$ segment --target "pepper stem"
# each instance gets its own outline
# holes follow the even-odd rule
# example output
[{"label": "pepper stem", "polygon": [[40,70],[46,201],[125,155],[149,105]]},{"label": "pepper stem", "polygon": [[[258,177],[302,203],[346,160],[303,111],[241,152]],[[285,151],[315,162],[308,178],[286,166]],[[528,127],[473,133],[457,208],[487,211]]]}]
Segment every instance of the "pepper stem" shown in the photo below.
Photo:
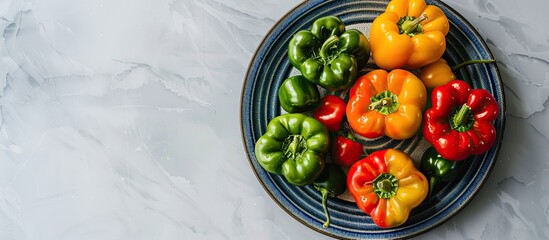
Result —
[{"label": "pepper stem", "polygon": [[390,198],[397,194],[396,193],[398,188],[398,180],[394,175],[387,173],[382,173],[374,179],[373,184],[374,192],[381,198]]},{"label": "pepper stem", "polygon": [[290,144],[288,148],[289,151],[294,154],[297,152],[298,148],[299,142],[297,138],[297,135],[295,135],[292,137],[293,139]]},{"label": "pepper stem", "polygon": [[327,200],[329,195],[329,191],[325,189],[320,189],[320,190],[322,194],[322,204],[326,219],[323,225],[324,228],[326,228],[329,226],[330,222],[330,217],[327,206]]},{"label": "pepper stem", "polygon": [[328,59],[330,55],[329,50],[331,50],[338,42],[339,44],[339,38],[337,35],[333,35],[326,39],[321,48],[319,53],[322,59],[327,62],[330,60]]},{"label": "pepper stem", "polygon": [[424,21],[428,19],[427,15],[424,13],[419,16],[419,17],[414,19],[413,17],[409,16],[405,17],[400,26],[401,32],[411,36],[415,35],[422,32],[423,31],[420,24]]},{"label": "pepper stem", "polygon": [[352,133],[350,131],[346,133],[348,134],[347,135],[346,138],[347,138],[354,141],[356,140]]},{"label": "pepper stem", "polygon": [[454,116],[453,122],[455,126],[461,126],[465,124],[466,123],[465,121],[467,118],[467,114],[471,113],[470,112],[470,108],[465,104],[463,105],[462,105],[455,117]]},{"label": "pepper stem", "polygon": [[382,190],[382,191],[387,192],[391,191],[392,187],[392,185],[391,181],[387,179],[380,180],[382,181],[377,182],[377,187]]},{"label": "pepper stem", "polygon": [[304,137],[300,135],[290,135],[284,140],[282,148],[284,153],[287,158],[291,158],[294,159],[307,150]]},{"label": "pepper stem", "polygon": [[437,181],[436,177],[432,176],[431,176],[429,180],[429,190],[428,197],[430,201],[432,198],[434,187],[437,182]]},{"label": "pepper stem", "polygon": [[372,110],[377,109],[381,109],[379,108],[390,106],[393,102],[392,98],[388,97],[385,97],[378,101],[374,102],[369,105],[369,109]]},{"label": "pepper stem", "polygon": [[383,92],[379,93],[371,98],[370,101],[369,110],[375,110],[385,115],[387,115],[394,112],[398,110],[399,102],[398,104],[398,99],[397,95],[394,94],[387,90]]},{"label": "pepper stem", "polygon": [[470,107],[465,104],[464,103],[461,107],[457,107],[452,113],[449,119],[450,128],[460,132],[465,132],[469,130],[473,125],[475,123],[475,119],[473,114],[471,114],[471,111]]},{"label": "pepper stem", "polygon": [[471,60],[463,62],[459,64],[455,65],[451,67],[451,71],[454,72],[459,69],[468,65],[474,64],[487,63],[492,63],[497,61],[492,59],[491,59],[489,60]]}]

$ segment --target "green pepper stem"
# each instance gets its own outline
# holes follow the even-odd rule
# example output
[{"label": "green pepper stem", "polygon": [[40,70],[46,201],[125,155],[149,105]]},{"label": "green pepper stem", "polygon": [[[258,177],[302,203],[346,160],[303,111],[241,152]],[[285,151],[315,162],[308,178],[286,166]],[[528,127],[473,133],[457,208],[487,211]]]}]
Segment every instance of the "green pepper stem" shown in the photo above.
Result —
[{"label": "green pepper stem", "polygon": [[371,110],[376,109],[380,109],[380,108],[392,105],[393,101],[391,97],[387,97],[375,102],[374,102],[369,105],[369,109]]},{"label": "green pepper stem", "polygon": [[352,133],[349,131],[348,133],[347,131],[347,136],[345,137],[351,140],[354,141],[356,140]]},{"label": "green pepper stem", "polygon": [[333,46],[339,42],[339,37],[336,35],[332,35],[325,41],[321,47],[320,52],[319,52],[322,59],[326,61],[328,61],[329,54],[328,52]]},{"label": "green pepper stem", "polygon": [[326,228],[329,226],[330,222],[330,217],[327,206],[327,200],[329,193],[329,191],[325,189],[319,189],[322,194],[322,204],[326,219],[323,225],[324,228]]},{"label": "green pepper stem", "polygon": [[457,126],[462,126],[464,123],[465,125],[465,120],[469,117],[467,116],[470,112],[470,107],[465,104],[464,103],[461,107],[453,120],[454,125]]},{"label": "green pepper stem", "polygon": [[373,182],[373,184],[374,192],[381,198],[389,198],[393,197],[396,193],[398,188],[398,180],[394,175],[387,173],[382,173],[376,177]]},{"label": "green pepper stem", "polygon": [[288,148],[291,153],[295,154],[297,151],[297,147],[298,149],[299,142],[296,135],[294,135],[292,140]]},{"label": "green pepper stem", "polygon": [[468,104],[464,104],[460,107],[456,107],[453,111],[451,115],[450,114],[449,122],[451,129],[455,130],[459,132],[465,132],[469,130],[474,125],[475,121],[474,113],[472,115],[470,107],[466,105]]},{"label": "green pepper stem", "polygon": [[432,176],[431,176],[429,180],[429,188],[428,199],[431,200],[432,198],[434,187],[437,182],[437,181],[436,177]]},{"label": "green pepper stem", "polygon": [[378,182],[377,185],[377,187],[385,192],[387,192],[391,191],[393,186],[391,181],[387,179],[383,179],[383,180]]},{"label": "green pepper stem", "polygon": [[468,65],[474,64],[487,63],[493,63],[497,61],[492,59],[491,59],[489,60],[471,60],[463,62],[459,64],[455,65],[451,67],[451,71],[454,72],[459,69]]},{"label": "green pepper stem", "polygon": [[398,110],[399,105],[398,100],[398,96],[394,94],[387,90],[383,92],[379,93],[372,97],[371,96],[369,107],[368,105],[369,110],[375,110],[383,114],[383,115],[387,115],[394,112]]},{"label": "green pepper stem", "polygon": [[305,151],[307,150],[307,146],[306,146],[304,137],[300,135],[290,135],[284,140],[282,148],[285,155],[288,158],[294,159],[300,155]]},{"label": "green pepper stem", "polygon": [[420,24],[423,21],[428,19],[427,15],[424,12],[423,14],[411,21],[404,21],[401,26],[402,31],[407,34],[413,34],[416,30]]}]

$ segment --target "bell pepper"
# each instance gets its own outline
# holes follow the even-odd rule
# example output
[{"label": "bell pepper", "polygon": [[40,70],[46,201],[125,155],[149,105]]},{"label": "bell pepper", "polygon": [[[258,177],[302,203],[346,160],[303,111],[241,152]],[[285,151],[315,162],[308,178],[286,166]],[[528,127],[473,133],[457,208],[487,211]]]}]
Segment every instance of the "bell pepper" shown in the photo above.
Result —
[{"label": "bell pepper", "polygon": [[331,132],[338,132],[341,128],[341,124],[345,115],[346,104],[343,99],[334,95],[328,94],[322,98],[318,107],[313,113],[313,117],[328,127]]},{"label": "bell pepper", "polygon": [[347,187],[356,202],[357,206],[364,212],[369,215],[377,226],[384,228],[394,227],[402,224],[407,220],[412,209],[416,207],[426,198],[428,190],[428,182],[424,175],[416,169],[411,158],[404,152],[394,149],[386,149],[374,152],[365,158],[353,164],[348,173],[347,180]]},{"label": "bell pepper", "polygon": [[489,150],[496,140],[496,131],[492,123],[498,116],[499,112],[499,107],[497,102],[491,94],[485,89],[472,89],[465,81],[459,80],[454,80],[445,85],[437,87],[433,90],[431,97],[432,107],[425,112],[425,118],[423,128],[423,134],[425,139],[434,146],[437,152],[444,158],[450,160],[463,160],[472,154],[476,155],[481,154]]},{"label": "bell pepper", "polygon": [[442,183],[447,183],[456,177],[462,161],[451,161],[444,158],[438,153],[434,147],[429,147],[424,153],[421,160],[420,166],[420,170],[429,180],[429,199],[432,199],[432,196]]},{"label": "bell pepper", "polygon": [[282,108],[286,111],[290,113],[304,112],[312,108],[317,104],[320,99],[319,91],[316,85],[310,82],[300,75],[296,75],[288,78],[284,80],[278,91],[278,97]]},{"label": "bell pepper", "polygon": [[381,68],[389,70],[400,68],[416,69],[438,60],[444,54],[446,47],[446,41],[445,37],[449,30],[449,25],[448,20],[443,11],[439,8],[433,5],[427,5],[424,0],[392,0],[388,5],[384,13],[375,18],[371,26],[370,33],[370,41],[372,56],[375,64]]},{"label": "bell pepper", "polygon": [[451,81],[456,79],[454,72],[461,68],[471,64],[488,63],[492,63],[496,60],[472,60],[466,61],[454,66],[450,67],[446,61],[442,57],[440,59],[421,68],[419,77],[423,82],[427,89],[432,89],[438,86],[444,85]]},{"label": "bell pepper", "polygon": [[355,29],[345,30],[345,25],[338,17],[332,16],[318,18],[313,24],[310,30],[301,30],[294,34],[289,43],[288,50],[288,56],[291,64],[301,72],[303,76],[312,82],[321,86],[327,89],[336,91],[348,89],[355,81],[359,70],[363,68],[367,62],[370,55],[369,43],[366,37],[359,31]]},{"label": "bell pepper", "polygon": [[412,137],[418,130],[421,125],[423,111],[426,104],[426,90],[422,82],[413,74],[405,70],[399,69],[395,69],[390,72],[380,69],[376,69],[359,78],[353,87],[349,90],[349,98],[346,111],[348,122],[352,129],[357,133],[368,138],[375,138],[385,135],[394,139],[402,140]]},{"label": "bell pepper", "polygon": [[295,185],[301,186],[312,183],[323,170],[325,163],[325,156],[329,148],[330,140],[329,133],[327,129],[323,124],[312,118],[300,113],[294,113],[290,114],[285,114],[275,117],[268,123],[266,132],[257,140],[255,147],[255,155],[260,165],[267,171],[274,174],[283,175],[288,182]]},{"label": "bell pepper", "polygon": [[332,142],[331,155],[332,159],[337,165],[345,167],[350,167],[354,163],[360,159],[363,153],[363,147],[361,143],[356,141],[353,135],[349,131],[346,136],[338,134]]},{"label": "bell pepper", "polygon": [[314,188],[322,194],[322,204],[326,219],[323,225],[324,229],[328,227],[330,223],[330,217],[327,206],[327,201],[328,197],[335,197],[342,194],[346,191],[346,176],[343,170],[338,166],[332,163],[328,163],[321,174],[313,184]]}]

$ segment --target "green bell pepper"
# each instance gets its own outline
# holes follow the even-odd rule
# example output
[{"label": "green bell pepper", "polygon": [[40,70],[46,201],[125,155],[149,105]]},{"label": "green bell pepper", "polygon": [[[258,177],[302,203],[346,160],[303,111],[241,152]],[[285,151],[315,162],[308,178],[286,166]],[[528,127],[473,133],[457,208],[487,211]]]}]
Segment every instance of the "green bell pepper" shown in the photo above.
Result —
[{"label": "green bell pepper", "polygon": [[448,160],[444,158],[437,152],[435,148],[431,146],[426,151],[423,155],[420,164],[420,170],[429,180],[429,198],[430,200],[434,192],[439,186],[441,182],[446,183],[450,182],[457,175],[459,168],[461,164],[461,161],[454,161]]},{"label": "green bell pepper", "polygon": [[327,89],[335,91],[345,90],[351,87],[356,79],[360,70],[365,66],[370,56],[370,47],[367,38],[359,31],[355,29],[345,30],[345,25],[338,17],[332,16],[328,16],[317,19],[313,24],[310,30],[301,30],[295,33],[288,46],[288,56],[292,65],[299,70],[306,79]]},{"label": "green bell pepper", "polygon": [[319,91],[316,85],[310,82],[300,75],[285,79],[279,89],[278,94],[280,105],[284,110],[290,113],[294,113],[307,111],[318,103],[320,99]]},{"label": "green bell pepper", "polygon": [[274,118],[268,123],[266,132],[257,140],[255,147],[255,156],[260,165],[267,171],[274,174],[283,175],[290,184],[301,186],[312,183],[319,175],[322,171],[325,165],[325,156],[328,149],[330,140],[328,129],[321,123],[315,119],[300,113],[292,113],[278,116]]}]

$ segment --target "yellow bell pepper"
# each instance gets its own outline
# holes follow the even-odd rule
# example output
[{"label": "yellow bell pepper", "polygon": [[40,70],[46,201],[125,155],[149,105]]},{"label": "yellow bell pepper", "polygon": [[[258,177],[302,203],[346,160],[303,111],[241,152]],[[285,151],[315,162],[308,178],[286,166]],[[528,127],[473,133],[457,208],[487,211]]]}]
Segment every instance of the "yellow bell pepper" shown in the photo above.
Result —
[{"label": "yellow bell pepper", "polygon": [[412,137],[418,130],[421,124],[422,118],[422,113],[425,108],[427,95],[426,90],[420,79],[410,72],[402,69],[396,69],[389,72],[382,69],[376,69],[359,78],[350,90],[346,113],[349,125],[357,133],[368,138],[376,138],[385,135],[394,139],[400,140]]},{"label": "yellow bell pepper", "polygon": [[371,216],[374,223],[380,227],[385,228],[394,227],[403,224],[407,220],[412,209],[416,207],[423,202],[428,193],[429,186],[426,177],[419,171],[415,167],[411,158],[404,152],[394,149],[384,149],[372,153],[365,158],[353,164],[349,170],[347,178],[347,188],[355,200],[356,204],[362,211]]},{"label": "yellow bell pepper", "polygon": [[456,79],[454,72],[459,69],[470,64],[491,63],[495,62],[495,60],[472,60],[466,61],[451,67],[448,64],[443,58],[440,59],[421,68],[419,76],[420,80],[422,80],[424,84],[427,89],[433,89],[436,87],[444,85],[451,81]]},{"label": "yellow bell pepper", "polygon": [[385,12],[380,15],[373,21],[370,32],[370,46],[373,59],[378,67],[389,70],[400,68],[416,69],[438,60],[444,54],[446,47],[446,41],[445,37],[449,30],[449,22],[443,11],[439,8],[433,5],[427,5],[424,0],[392,0],[388,5]]},{"label": "yellow bell pepper", "polygon": [[423,67],[421,70],[419,77],[423,82],[427,89],[432,89],[438,86],[444,85],[451,81],[456,79],[455,75],[448,64],[444,59],[440,58],[440,59]]}]

